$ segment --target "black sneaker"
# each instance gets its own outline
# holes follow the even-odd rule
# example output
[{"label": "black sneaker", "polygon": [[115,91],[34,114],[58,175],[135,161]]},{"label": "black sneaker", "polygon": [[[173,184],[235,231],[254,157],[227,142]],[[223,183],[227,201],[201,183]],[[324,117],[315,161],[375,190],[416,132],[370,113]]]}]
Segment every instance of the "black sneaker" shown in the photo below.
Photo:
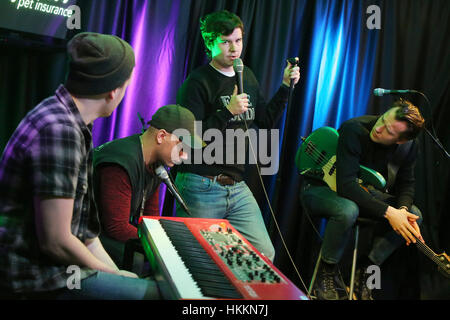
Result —
[{"label": "black sneaker", "polygon": [[367,281],[370,275],[369,273],[366,273],[366,268],[358,268],[355,276],[354,293],[355,295],[357,300],[374,300],[372,296],[372,290],[367,287]]},{"label": "black sneaker", "polygon": [[337,278],[338,276],[337,272],[333,271],[326,270],[322,268],[317,274],[317,278],[315,282],[313,290],[313,294],[315,295],[318,300],[341,300],[338,292]]}]

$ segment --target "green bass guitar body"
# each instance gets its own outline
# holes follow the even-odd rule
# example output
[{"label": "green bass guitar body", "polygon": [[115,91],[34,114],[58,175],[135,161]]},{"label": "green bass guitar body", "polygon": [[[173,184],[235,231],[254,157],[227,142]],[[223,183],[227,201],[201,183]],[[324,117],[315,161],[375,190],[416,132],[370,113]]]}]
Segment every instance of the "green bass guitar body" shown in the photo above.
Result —
[{"label": "green bass guitar body", "polygon": [[[300,173],[315,176],[323,180],[333,191],[337,191],[336,182],[336,153],[339,135],[336,129],[325,126],[314,131],[306,138],[302,138],[303,142],[297,152],[295,159],[296,166]],[[386,182],[384,177],[376,171],[361,165],[358,176],[359,184],[366,186],[370,185],[380,190],[386,187]]]}]

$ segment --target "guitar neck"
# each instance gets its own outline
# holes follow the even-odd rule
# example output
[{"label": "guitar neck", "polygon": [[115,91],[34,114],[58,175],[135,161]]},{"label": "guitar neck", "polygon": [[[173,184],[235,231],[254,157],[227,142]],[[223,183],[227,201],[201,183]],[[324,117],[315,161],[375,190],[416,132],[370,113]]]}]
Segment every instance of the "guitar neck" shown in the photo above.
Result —
[{"label": "guitar neck", "polygon": [[430,248],[428,246],[415,236],[413,235],[416,239],[416,247],[424,254],[437,264],[440,265],[442,262],[439,258],[437,254]]}]

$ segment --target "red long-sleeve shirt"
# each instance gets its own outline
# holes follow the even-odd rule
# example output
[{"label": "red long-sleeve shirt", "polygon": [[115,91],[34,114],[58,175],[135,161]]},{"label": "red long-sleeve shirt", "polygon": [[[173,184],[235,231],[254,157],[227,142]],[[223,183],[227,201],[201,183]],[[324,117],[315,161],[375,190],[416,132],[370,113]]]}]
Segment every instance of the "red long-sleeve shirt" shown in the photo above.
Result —
[{"label": "red long-sleeve shirt", "polygon": [[[132,189],[129,177],[125,170],[121,167],[117,165],[104,165],[99,168],[99,190],[100,198],[99,209],[101,213],[101,220],[105,233],[110,237],[119,241],[124,242],[132,238],[138,238],[136,227],[129,223],[131,202]],[[155,192],[146,201],[144,209],[144,215],[159,216],[159,186]]]}]

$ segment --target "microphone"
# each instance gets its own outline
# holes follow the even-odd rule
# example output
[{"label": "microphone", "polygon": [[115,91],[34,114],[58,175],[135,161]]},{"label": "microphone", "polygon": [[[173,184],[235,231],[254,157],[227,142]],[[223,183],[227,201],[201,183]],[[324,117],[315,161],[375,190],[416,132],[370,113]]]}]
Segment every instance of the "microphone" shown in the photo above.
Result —
[{"label": "microphone", "polygon": [[164,167],[164,166],[160,165],[155,169],[155,173],[166,185],[169,189],[169,190],[179,203],[181,204],[188,215],[192,215],[191,214],[187,206],[179,193],[176,188],[173,184],[169,177],[168,173]]},{"label": "microphone", "polygon": [[[297,66],[299,62],[299,61],[298,57],[294,57],[292,58],[288,58],[287,60],[292,66],[293,67]],[[290,81],[290,89],[292,90],[294,87],[294,81],[292,78]]]},{"label": "microphone", "polygon": [[407,89],[403,90],[392,90],[380,88],[375,88],[373,92],[375,96],[382,96],[388,94],[405,93],[415,92],[415,90],[411,90]]},{"label": "microphone", "polygon": [[243,87],[243,72],[244,66],[242,61],[240,58],[236,58],[233,62],[233,68],[235,72],[238,89],[238,94],[242,94],[244,92]]}]

